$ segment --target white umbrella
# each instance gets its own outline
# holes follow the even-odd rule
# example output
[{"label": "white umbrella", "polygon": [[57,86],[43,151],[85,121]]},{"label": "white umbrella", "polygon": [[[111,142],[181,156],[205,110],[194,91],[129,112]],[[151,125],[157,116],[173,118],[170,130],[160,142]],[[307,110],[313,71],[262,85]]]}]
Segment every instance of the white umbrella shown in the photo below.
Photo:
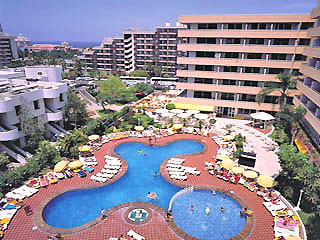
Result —
[{"label": "white umbrella", "polygon": [[192,114],[197,114],[201,112],[198,110],[188,110],[185,112]]},{"label": "white umbrella", "polygon": [[175,115],[172,113],[168,112],[164,112],[164,113],[160,115],[163,117],[172,117]]},{"label": "white umbrella", "polygon": [[250,118],[251,116],[254,120],[255,119],[266,121],[274,120],[275,119],[272,115],[265,112],[256,112],[258,113],[254,113],[250,114]]},{"label": "white umbrella", "polygon": [[200,114],[195,114],[194,117],[199,119],[202,120],[207,119],[209,116],[205,114],[202,114],[198,113]]},{"label": "white umbrella", "polygon": [[192,115],[189,113],[181,113],[177,115],[178,117],[183,118],[188,118]]},{"label": "white umbrella", "polygon": [[158,109],[155,111],[157,114],[161,114],[166,113],[169,111],[166,109]]},{"label": "white umbrella", "polygon": [[180,109],[174,109],[170,110],[170,112],[176,114],[180,114],[184,112],[184,110]]}]

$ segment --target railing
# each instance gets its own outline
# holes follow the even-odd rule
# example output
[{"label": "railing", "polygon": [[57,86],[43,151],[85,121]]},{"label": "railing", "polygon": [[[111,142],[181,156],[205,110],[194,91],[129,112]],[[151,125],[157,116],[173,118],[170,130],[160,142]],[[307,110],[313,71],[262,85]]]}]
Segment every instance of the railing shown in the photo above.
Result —
[{"label": "railing", "polygon": [[171,199],[169,204],[168,211],[171,211],[172,210],[172,206],[175,200],[182,195],[190,193],[194,191],[194,187],[192,186],[190,187],[188,187],[181,190],[174,195]]},{"label": "railing", "polygon": [[280,196],[281,201],[285,203],[292,211],[295,216],[299,216],[299,219],[301,226],[303,234],[303,239],[306,240],[307,240],[307,236],[305,227],[300,217],[300,216],[295,209],[291,204],[292,203],[288,202],[286,198],[281,195]]}]

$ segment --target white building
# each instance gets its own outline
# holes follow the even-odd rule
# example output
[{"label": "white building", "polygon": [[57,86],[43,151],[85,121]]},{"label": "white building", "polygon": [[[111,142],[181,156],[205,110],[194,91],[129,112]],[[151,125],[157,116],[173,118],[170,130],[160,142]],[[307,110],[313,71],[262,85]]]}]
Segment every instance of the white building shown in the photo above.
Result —
[{"label": "white building", "polygon": [[[0,72],[0,150],[5,151],[11,156],[23,163],[23,158],[31,156],[29,154],[24,152],[20,147],[24,147],[24,136],[20,118],[23,110],[38,120],[39,124],[43,125],[46,131],[47,137],[56,134],[62,134],[66,132],[63,128],[63,110],[68,96],[66,96],[68,88],[66,83],[58,82],[62,79],[56,76],[59,71],[59,67],[42,67],[32,68],[26,67],[26,76],[24,77],[19,76],[15,78],[12,77],[14,73],[12,71],[11,79],[9,78],[4,80],[1,75],[9,74],[4,71]],[[41,69],[45,72],[49,73],[44,77],[40,78],[48,81],[29,81],[27,75],[32,76],[36,69]],[[31,69],[33,71],[27,72]]]},{"label": "white building", "polygon": [[23,36],[20,34],[16,37],[15,41],[16,41],[17,48],[26,48],[30,46],[31,46],[31,42],[29,38],[28,40],[28,38]]},{"label": "white building", "polygon": [[31,80],[36,80],[48,82],[62,82],[62,67],[60,66],[27,66],[29,67],[25,67],[25,73],[26,79]]}]

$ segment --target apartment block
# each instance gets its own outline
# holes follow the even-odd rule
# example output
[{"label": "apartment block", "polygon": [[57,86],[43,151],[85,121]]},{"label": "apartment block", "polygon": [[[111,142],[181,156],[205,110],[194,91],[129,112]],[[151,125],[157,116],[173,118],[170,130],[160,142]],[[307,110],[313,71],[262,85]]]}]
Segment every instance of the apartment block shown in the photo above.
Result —
[{"label": "apartment block", "polygon": [[4,33],[0,31],[0,66],[10,63],[11,60],[16,59],[18,58],[17,49],[15,40],[15,36],[10,35],[6,33]]},{"label": "apartment block", "polygon": [[178,30],[185,28],[178,24],[175,26],[171,26],[167,23],[165,27],[158,27],[153,31],[144,31],[137,29],[131,29],[123,32],[123,37],[119,38],[105,38],[99,47],[95,47],[83,53],[82,59],[89,69],[94,69],[104,71],[108,71],[112,73],[127,73],[136,70],[143,70],[147,64],[152,64],[161,67],[162,73],[167,75],[167,77],[175,77],[177,66],[176,61],[179,54],[177,50],[178,36]]},{"label": "apartment block", "polygon": [[307,35],[311,40],[310,46],[305,47],[303,53],[307,58],[307,62],[302,64],[300,70],[304,77],[302,80],[297,82],[297,87],[301,93],[300,96],[294,97],[294,104],[303,106],[307,112],[302,122],[302,123],[305,128],[307,133],[311,137],[315,144],[314,145],[320,151],[320,1],[318,1],[318,7],[312,10],[311,16],[315,21],[314,27],[309,29]]},{"label": "apartment block", "polygon": [[[213,16],[185,16],[179,17],[179,22],[187,26],[186,30],[179,30],[177,38],[186,39],[178,44],[178,51],[184,52],[184,56],[178,57],[177,63],[185,67],[177,72],[178,79],[177,88],[185,90],[177,97],[177,104],[192,104],[213,106],[218,115],[233,117],[242,115],[246,116],[250,113],[258,111],[274,112],[279,110],[278,103],[280,92],[274,92],[267,96],[260,105],[256,101],[256,96],[262,88],[278,82],[277,75],[281,73],[288,73],[295,72],[300,75],[299,68],[306,60],[304,53],[304,47],[310,45],[310,37],[308,31],[314,24],[315,20],[311,19],[307,14],[297,14],[295,15],[235,15]],[[290,100],[300,92],[292,89],[289,93]]]},{"label": "apartment block", "polygon": [[[0,80],[0,150],[8,152],[11,157],[16,152],[22,150],[18,147],[24,147],[24,140],[23,127],[21,124],[21,114],[26,113],[30,116],[37,119],[38,123],[43,125],[48,136],[55,134],[65,133],[63,126],[63,109],[67,100],[67,84],[52,80],[51,78],[57,78],[54,76],[48,76],[49,81],[43,81],[34,79],[30,79],[26,76],[24,76],[22,71],[17,72],[6,70],[0,71],[0,77],[3,76]],[[49,69],[62,73],[55,67],[48,67],[48,66],[43,69]]]}]

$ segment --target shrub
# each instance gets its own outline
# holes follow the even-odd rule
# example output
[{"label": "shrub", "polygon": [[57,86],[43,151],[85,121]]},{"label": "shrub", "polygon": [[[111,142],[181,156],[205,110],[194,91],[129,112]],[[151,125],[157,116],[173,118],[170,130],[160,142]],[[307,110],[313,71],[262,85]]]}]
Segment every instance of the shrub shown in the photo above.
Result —
[{"label": "shrub", "polygon": [[171,110],[176,108],[174,104],[167,104],[166,107],[166,109]]}]

